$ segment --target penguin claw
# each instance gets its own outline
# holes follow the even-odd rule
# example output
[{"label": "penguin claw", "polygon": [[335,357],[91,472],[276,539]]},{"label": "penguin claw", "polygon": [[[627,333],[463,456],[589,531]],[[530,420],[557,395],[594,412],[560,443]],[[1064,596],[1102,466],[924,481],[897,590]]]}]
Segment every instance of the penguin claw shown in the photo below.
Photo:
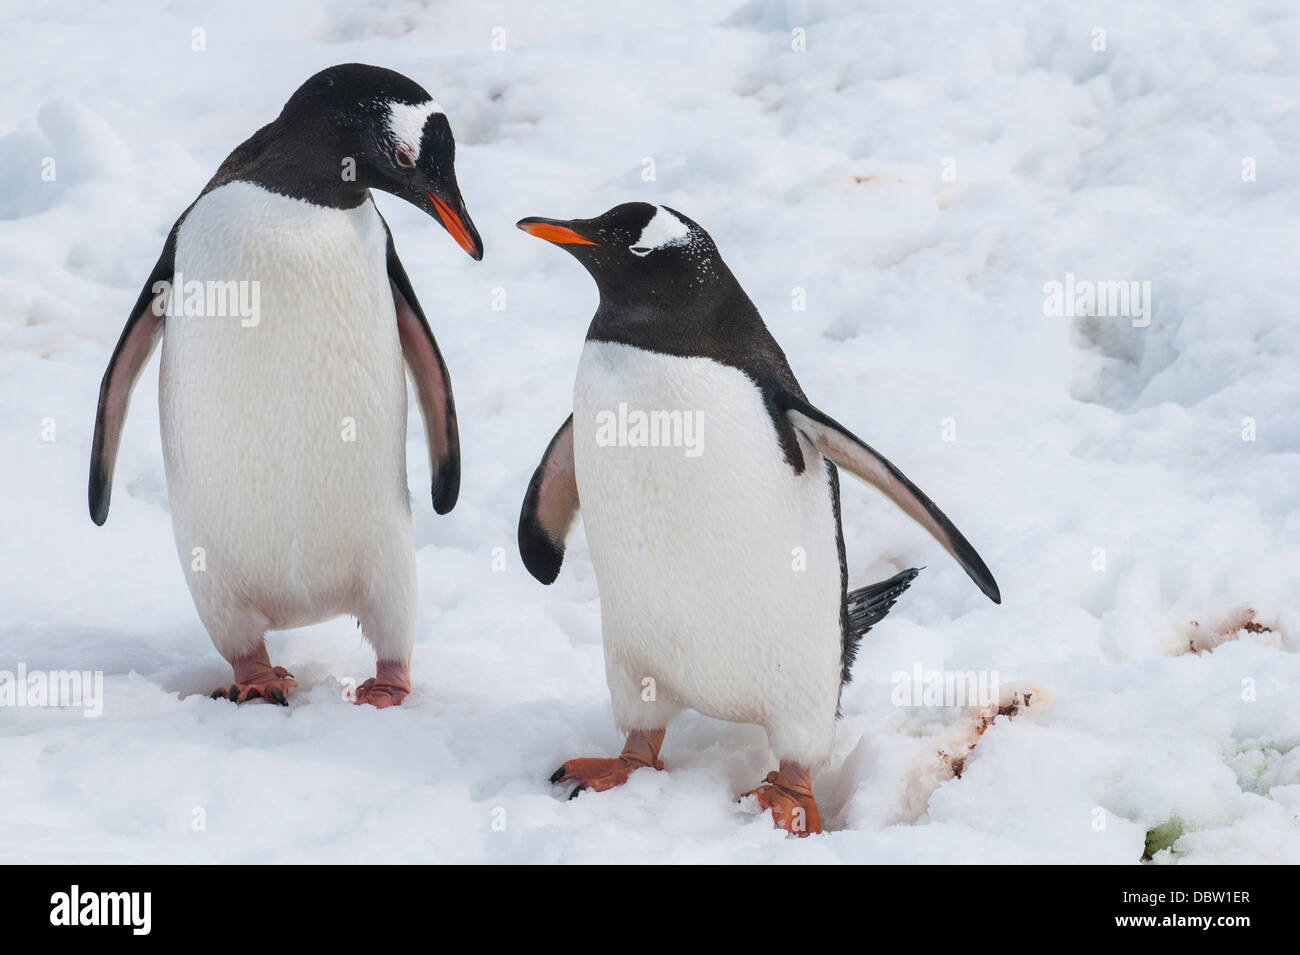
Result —
[{"label": "penguin claw", "polygon": [[649,767],[661,771],[665,765],[658,759],[651,763],[625,756],[614,758],[581,758],[567,761],[549,777],[552,784],[564,781],[576,781],[579,785],[569,794],[568,799],[574,799],[581,791],[605,791],[625,783],[635,770]]},{"label": "penguin claw", "polygon": [[272,666],[264,644],[251,652],[232,661],[234,680],[229,687],[219,687],[211,695],[212,699],[224,698],[238,704],[258,697],[283,706],[288,706],[287,691],[298,685],[289,671],[282,666]]},{"label": "penguin claw", "polygon": [[740,796],[740,801],[753,796],[761,812],[770,809],[775,826],[800,837],[822,833],[819,811],[810,789],[790,780],[776,771],[767,774],[764,784]]},{"label": "penguin claw", "polygon": [[[239,704],[258,698],[286,707],[289,705],[286,691],[298,685],[287,671],[282,674],[277,672],[275,679],[269,679],[264,683],[255,683],[243,684],[233,683],[228,687],[219,687],[210,695],[211,699],[226,699],[234,703]],[[280,672],[283,667],[275,669]]]},{"label": "penguin claw", "polygon": [[377,684],[374,678],[370,678],[357,689],[354,704],[359,705],[368,704],[380,709],[399,705],[407,694],[399,689]]},{"label": "penguin claw", "polygon": [[409,669],[406,665],[388,661],[379,661],[377,668],[377,676],[367,679],[356,690],[354,703],[358,705],[367,704],[380,708],[384,708],[400,705],[409,694],[411,690]]}]

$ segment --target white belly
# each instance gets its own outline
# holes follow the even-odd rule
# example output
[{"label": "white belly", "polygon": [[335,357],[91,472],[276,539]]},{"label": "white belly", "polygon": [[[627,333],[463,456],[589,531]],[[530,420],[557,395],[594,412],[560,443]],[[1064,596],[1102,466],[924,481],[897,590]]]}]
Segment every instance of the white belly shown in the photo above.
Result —
[{"label": "white belly", "polygon": [[[623,345],[587,342],[579,367],[574,398],[574,450],[581,511],[600,590],[607,669],[618,720],[629,723],[649,677],[660,700],[674,701],[712,717],[767,726],[776,750],[796,750],[816,763],[829,755],[840,681],[840,573],[835,522],[825,463],[807,442],[802,450],[810,466],[798,477],[782,457],[773,426],[754,383],[741,372],[707,359],[663,356]],[[683,447],[603,445],[599,424],[623,405],[633,410],[694,413],[700,423],[698,456],[689,456]]]},{"label": "white belly", "polygon": [[[168,489],[177,545],[199,610],[212,631],[213,602],[246,602],[265,615],[274,630],[355,612],[371,579],[412,574],[410,516],[405,467],[406,387],[392,295],[386,278],[384,229],[371,201],[349,211],[323,209],[243,183],[230,183],[209,193],[192,208],[177,237],[176,270],[183,282],[246,281],[258,283],[256,324],[249,327],[240,316],[166,317],[160,376],[160,412]],[[205,571],[193,573],[194,548],[203,548]]]}]

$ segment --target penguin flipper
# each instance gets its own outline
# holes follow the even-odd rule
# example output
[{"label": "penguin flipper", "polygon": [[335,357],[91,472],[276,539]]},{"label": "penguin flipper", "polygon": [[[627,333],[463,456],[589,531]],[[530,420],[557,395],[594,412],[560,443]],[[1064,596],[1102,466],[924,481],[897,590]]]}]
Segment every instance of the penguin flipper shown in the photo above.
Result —
[{"label": "penguin flipper", "polygon": [[522,505],[518,533],[518,539],[521,557],[528,571],[543,584],[550,584],[557,578],[563,561],[566,538],[578,514],[579,504],[574,457],[572,418],[571,414],[552,439],[531,479]]},{"label": "penguin flipper", "polygon": [[802,399],[782,389],[772,396],[770,404],[784,413],[790,424],[803,435],[831,462],[879,490],[931,534],[962,567],[985,595],[995,603],[1001,603],[999,588],[987,566],[969,542],[937,506],[893,464],[842,426]]},{"label": "penguin flipper", "polygon": [[175,244],[178,222],[169,235],[158,260],[146,281],[118,340],[101,382],[91,454],[88,489],[89,510],[94,524],[103,526],[107,518],[110,504],[112,480],[123,427],[133,389],[143,368],[148,362],[162,335],[164,324],[164,312],[174,271]]},{"label": "penguin flipper", "polygon": [[429,325],[395,249],[390,231],[387,242],[387,269],[393,294],[397,322],[403,355],[415,387],[425,425],[430,460],[432,504],[437,514],[445,514],[452,510],[458,499],[460,480],[460,455],[457,419],[449,374]]}]

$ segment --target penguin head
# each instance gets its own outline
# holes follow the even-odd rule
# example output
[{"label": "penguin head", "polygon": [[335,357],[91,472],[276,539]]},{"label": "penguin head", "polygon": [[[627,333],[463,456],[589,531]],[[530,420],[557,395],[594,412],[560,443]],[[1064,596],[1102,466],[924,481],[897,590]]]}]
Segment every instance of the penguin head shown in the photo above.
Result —
[{"label": "penguin head", "polygon": [[596,218],[563,220],[535,217],[520,220],[516,227],[532,235],[554,243],[572,254],[589,272],[597,284],[604,302],[630,302],[642,305],[660,304],[669,307],[702,295],[717,285],[716,278],[730,276],[709,234],[695,222],[670,207],[641,202],[619,204]]},{"label": "penguin head", "polygon": [[430,95],[413,80],[392,70],[361,64],[344,64],[321,71],[307,80],[288,101],[276,124],[285,132],[294,132],[342,193],[379,189],[403,198],[435,218],[470,256],[479,261],[483,255],[482,239],[468,214],[457,183],[454,166],[455,143],[447,117]]}]

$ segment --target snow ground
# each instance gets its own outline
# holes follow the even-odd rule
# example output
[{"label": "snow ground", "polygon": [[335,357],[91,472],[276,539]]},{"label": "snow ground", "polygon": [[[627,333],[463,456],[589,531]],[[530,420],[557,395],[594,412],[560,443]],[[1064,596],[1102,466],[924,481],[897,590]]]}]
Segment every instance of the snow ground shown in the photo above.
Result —
[{"label": "snow ground", "polygon": [[[1300,862],[1300,329],[1295,262],[1300,204],[1300,12],[1282,0],[1222,4],[1036,2],[948,6],[700,0],[635,5],[414,2],[49,3],[5,10],[0,62],[0,476],[0,668],[103,670],[104,715],[52,708],[1,708],[0,858],[7,861],[1138,862],[1148,830],[1182,831],[1156,862]],[[287,95],[315,69],[352,60],[388,65],[417,79],[446,107],[459,143],[458,177],[488,252],[476,265],[416,209],[378,197],[453,373],[465,459],[461,503],[444,519],[430,511],[423,432],[413,417],[409,450],[423,599],[411,699],[383,713],[343,703],[339,681],[371,674],[372,654],[349,619],[272,637],[271,651],[303,684],[289,709],[207,700],[228,673],[196,617],[176,559],[165,499],[153,363],[135,392],[106,527],[90,524],[84,494],[96,394],[107,356],[170,225],[233,146],[277,113]],[[772,769],[761,730],[686,715],[669,731],[666,773],[639,773],[621,790],[566,802],[545,778],[563,758],[617,750],[603,678],[596,583],[579,528],[559,582],[543,589],[520,566],[513,536],[521,495],[545,443],[564,417],[595,288],[575,262],[512,228],[521,215],[588,216],[632,198],[670,203],[704,224],[774,330],[813,401],[898,462],[974,541],[1001,583],[1005,604],[994,608],[921,531],[866,488],[845,484],[845,528],[854,585],[924,563],[924,574],[862,648],[831,763],[814,780],[830,835],[797,841],[737,809],[733,798]],[[922,668],[998,671],[1004,691],[1033,689],[1029,709],[995,720],[953,775],[979,721],[969,709],[892,706],[890,674]],[[1152,322],[1045,316],[1043,283],[1078,279],[1151,281]],[[42,157],[56,157],[57,181],[41,181]]]}]

